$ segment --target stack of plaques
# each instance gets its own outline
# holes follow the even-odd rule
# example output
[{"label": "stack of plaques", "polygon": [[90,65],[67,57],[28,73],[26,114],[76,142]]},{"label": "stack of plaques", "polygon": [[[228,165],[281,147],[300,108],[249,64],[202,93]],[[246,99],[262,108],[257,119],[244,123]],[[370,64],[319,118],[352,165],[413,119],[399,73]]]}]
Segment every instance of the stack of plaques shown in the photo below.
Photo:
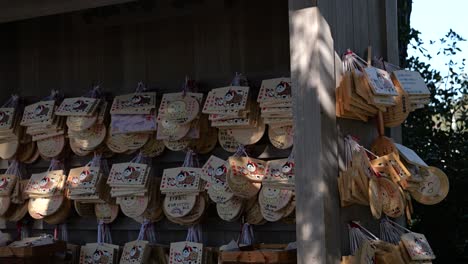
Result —
[{"label": "stack of plaques", "polygon": [[86,114],[67,112],[61,114],[63,115],[67,115],[67,119],[66,123],[68,128],[68,133],[71,150],[78,156],[85,156],[90,154],[95,150],[100,149],[106,137],[107,131],[105,122],[107,117],[107,107],[108,105],[106,101],[92,98],[70,98],[64,100],[59,109],[70,109],[70,105],[82,105],[88,103],[93,105],[88,107],[91,109]]},{"label": "stack of plaques", "polygon": [[397,70],[392,72],[392,78],[396,87],[399,87],[405,91],[408,95],[410,103],[411,110],[422,108],[430,102],[430,96],[431,94],[424,80],[419,72],[407,70]]},{"label": "stack of plaques", "polygon": [[197,264],[201,264],[203,259],[203,243],[198,243],[186,241],[181,242],[170,243],[169,263],[172,264],[184,263]]},{"label": "stack of plaques", "polygon": [[375,116],[379,110],[384,111],[386,107],[378,108],[376,105],[371,96],[372,92],[368,82],[363,71],[367,64],[364,60],[351,51],[349,49],[343,57],[343,66],[345,70],[340,83],[336,90],[336,113],[338,117],[367,121],[369,117]]},{"label": "stack of plaques", "polygon": [[125,196],[117,197],[117,203],[120,207],[121,210],[126,216],[131,218],[140,223],[142,223],[145,221],[156,222],[162,219],[164,215],[162,208],[163,199],[162,199],[160,191],[158,187],[160,184],[161,179],[154,177],[150,177],[148,181],[149,181],[148,193],[143,196]]},{"label": "stack of plaques", "polygon": [[111,197],[122,197],[135,195],[136,196],[145,196],[148,192],[148,176],[150,172],[150,168],[147,164],[137,163],[119,163],[113,164],[107,181],[111,188]]},{"label": "stack of plaques", "polygon": [[[21,113],[17,109],[17,103],[18,97],[14,95],[10,98],[11,104],[9,103],[5,104],[10,106],[3,106],[0,110],[0,158],[5,159],[12,159],[17,152],[22,135],[24,134],[22,128],[19,124],[21,117]],[[32,152],[35,152],[33,147]]]},{"label": "stack of plaques", "polygon": [[147,263],[149,256],[150,258],[151,248],[148,241],[138,240],[136,241],[132,241],[125,244],[123,250],[120,260],[119,264],[142,264]]},{"label": "stack of plaques", "polygon": [[119,246],[105,243],[88,243],[81,247],[80,254],[80,264],[96,263],[103,264],[114,264],[118,263],[119,259],[118,260],[119,254]]},{"label": "stack of plaques", "polygon": [[397,154],[391,153],[387,155],[381,156],[372,160],[371,163],[375,172],[379,175],[391,179],[395,183],[400,185],[404,190],[408,185],[408,181],[412,175],[406,167],[400,160]]},{"label": "stack of plaques", "polygon": [[[3,216],[3,217],[12,222],[16,222],[22,219],[28,212],[28,198],[24,191],[25,188],[28,183],[28,180],[22,180],[22,176],[21,167],[19,161],[13,160],[8,168],[4,174],[0,176],[0,192],[4,195],[0,198],[2,201],[1,203],[3,207],[5,203],[11,203],[7,211]],[[13,187],[10,186],[14,181]],[[6,198],[8,194],[8,199]],[[12,188],[10,192],[10,188]]]},{"label": "stack of plaques", "polygon": [[258,202],[260,207],[260,211],[264,219],[270,222],[276,222],[284,218],[292,216],[294,217],[295,207],[294,191],[293,190],[277,188],[266,185],[267,186],[263,186],[258,196]]},{"label": "stack of plaques", "polygon": [[206,186],[207,192],[211,200],[216,203],[217,212],[221,219],[231,222],[237,220],[242,215],[244,207],[244,202],[242,198],[236,197],[227,184],[227,176],[230,172],[229,162],[212,155],[202,168],[202,179],[208,183]]},{"label": "stack of plaques", "polygon": [[98,107],[100,100],[95,98],[81,97],[77,97],[73,98],[67,98],[63,100],[59,107],[55,110],[55,115],[60,116],[67,116],[90,117],[94,115]]},{"label": "stack of plaques", "polygon": [[227,176],[230,172],[230,168],[228,162],[222,159],[212,155],[204,165],[202,168],[202,179],[207,182],[206,188],[209,197],[213,202],[218,203],[224,203],[234,197],[233,193],[230,189],[227,183]]},{"label": "stack of plaques", "polygon": [[19,181],[18,176],[9,172],[10,170],[6,170],[8,171],[4,174],[0,175],[0,216],[4,218],[9,218],[10,215],[15,211],[16,207],[12,202],[11,195],[13,190],[16,186]]},{"label": "stack of plaques", "polygon": [[208,202],[206,196],[200,193],[205,187],[201,178],[202,168],[184,167],[164,169],[164,171],[160,187],[161,193],[165,194],[163,209],[166,216],[170,221],[182,225],[190,226],[199,222],[205,211]]},{"label": "stack of plaques", "polygon": [[110,201],[108,185],[107,187],[106,182],[107,178],[100,169],[99,165],[95,166],[88,166],[75,168],[70,170],[67,180],[67,184],[69,192],[69,198],[77,202],[84,203],[102,203]]},{"label": "stack of plaques", "polygon": [[256,196],[260,190],[262,181],[265,175],[266,162],[261,160],[255,159],[248,157],[239,157],[231,156],[228,160],[230,168],[230,172],[227,176],[227,182],[229,187],[233,193],[237,196],[245,199],[249,199]]},{"label": "stack of plaques", "polygon": [[66,177],[63,170],[53,170],[51,171],[47,171],[43,173],[33,174],[32,175],[24,192],[29,195],[28,211],[31,217],[35,219],[43,219],[50,224],[58,224],[66,219],[71,208],[71,203],[64,195]]},{"label": "stack of plaques", "polygon": [[261,225],[266,223],[267,221],[263,216],[257,197],[252,197],[254,198],[249,199],[244,202],[245,203],[244,210],[245,221],[250,224],[253,225]]},{"label": "stack of plaques", "polygon": [[202,104],[203,94],[199,93],[183,92],[177,93],[168,93],[163,95],[159,110],[157,119],[158,123],[157,140],[164,140],[164,145],[169,149],[173,151],[182,151],[189,147],[192,141],[201,138],[200,129],[200,105]]},{"label": "stack of plaques", "polygon": [[33,141],[41,140],[60,135],[64,135],[64,119],[59,117],[54,114],[55,106],[55,100],[49,100],[47,101],[42,101],[25,107],[22,119],[20,124],[27,127],[26,133],[32,136]]},{"label": "stack of plaques", "polygon": [[[369,183],[369,179],[375,175],[369,160],[365,152],[356,152],[353,156],[353,162],[351,167],[339,174],[338,183],[341,200],[341,206],[344,207],[354,204],[359,204],[367,206],[369,205],[370,196],[374,195],[380,197],[378,189],[375,189],[375,185]],[[373,215],[378,219],[380,218],[380,210],[374,211],[371,205],[371,210],[373,211]],[[380,199],[375,200],[370,202],[380,203]]]},{"label": "stack of plaques", "polygon": [[401,235],[401,240],[399,244],[401,255],[405,261],[405,263],[432,263],[431,261],[435,259],[436,257],[429,243],[424,235],[418,233],[412,232]]},{"label": "stack of plaques", "polygon": [[116,153],[134,153],[145,145],[156,130],[156,92],[136,92],[136,93],[118,96],[115,97],[110,111],[111,115],[111,124],[109,134],[107,138],[106,143],[109,149]]},{"label": "stack of plaques", "polygon": [[263,180],[263,186],[258,197],[261,213],[266,220],[270,222],[274,222],[287,217],[294,217],[295,206],[294,179],[294,161],[291,157],[286,159],[283,159],[268,161],[266,167],[266,174]]},{"label": "stack of plaques", "polygon": [[[226,151],[235,152],[239,144],[243,144],[235,139],[239,139],[245,143],[251,144],[259,140],[263,136],[264,126],[263,121],[260,119],[258,106],[249,100],[249,86],[229,86],[211,90],[208,95],[202,112],[209,115],[212,127],[219,127],[219,141],[221,145]],[[250,139],[244,135],[249,134],[253,131],[256,135]]]},{"label": "stack of plaques", "polygon": [[25,107],[23,116],[20,124],[27,127],[26,132],[27,134],[32,136],[32,140],[37,142],[37,147],[40,154],[44,159],[49,159],[57,157],[64,153],[65,149],[65,118],[58,116],[56,116],[54,112],[55,108],[55,100],[50,100],[46,101],[42,101]]},{"label": "stack of plaques", "polygon": [[261,110],[261,114],[266,124],[272,127],[292,126],[292,86],[290,78],[277,78],[264,80],[263,79],[257,101],[260,105]]},{"label": "stack of plaques", "polygon": [[410,176],[408,172],[393,154],[381,157],[370,161],[366,154],[365,149],[359,146],[352,151],[348,168],[344,171],[339,173],[338,184],[341,202],[341,206],[348,206],[354,204],[359,204],[369,206],[372,214],[378,220],[383,213],[390,217],[395,218],[402,216],[405,212],[406,204],[406,198],[403,191],[396,182],[404,184]]},{"label": "stack of plaques", "polygon": [[391,106],[395,105],[394,96],[398,96],[398,93],[395,88],[391,79],[390,75],[387,71],[370,66],[363,68],[363,77],[367,84],[361,82],[357,87],[358,91],[360,88],[364,89],[367,87],[371,88],[367,90],[368,102],[385,112],[385,108]]},{"label": "stack of plaques", "polygon": [[112,187],[111,194],[112,197],[116,197],[116,201],[123,213],[136,221],[141,223],[145,220],[148,220],[152,222],[159,221],[163,215],[161,206],[162,201],[159,189],[154,186],[159,186],[159,179],[154,177],[149,177],[151,169],[148,165],[140,163],[120,163],[113,165],[109,177],[108,184]]}]

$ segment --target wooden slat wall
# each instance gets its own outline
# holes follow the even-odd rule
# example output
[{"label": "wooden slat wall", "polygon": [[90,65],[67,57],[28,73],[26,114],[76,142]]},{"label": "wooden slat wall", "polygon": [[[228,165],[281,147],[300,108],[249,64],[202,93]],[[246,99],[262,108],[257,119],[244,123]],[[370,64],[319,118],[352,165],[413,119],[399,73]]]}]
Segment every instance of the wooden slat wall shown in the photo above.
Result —
[{"label": "wooden slat wall", "polygon": [[[204,12],[198,13],[187,7],[180,10],[181,15],[164,16],[164,10],[157,9],[153,18],[147,14],[145,21],[140,21],[139,14],[126,13],[107,18],[93,18],[91,24],[84,20],[81,13],[52,16],[5,25],[13,41],[0,44],[5,53],[10,52],[0,66],[0,85],[6,88],[0,97],[5,98],[14,87],[20,94],[31,96],[30,100],[37,100],[48,95],[51,89],[60,89],[68,96],[77,96],[85,93],[95,84],[101,84],[103,90],[115,95],[134,91],[138,81],[143,81],[152,89],[156,89],[159,93],[179,91],[186,74],[198,80],[202,91],[229,84],[236,71],[248,75],[254,87],[258,88],[262,79],[279,76],[289,76],[289,48],[287,3],[260,1],[252,2],[243,0],[229,6],[211,3],[216,12],[208,14]],[[241,227],[239,223],[223,223],[218,219],[213,205],[203,226],[205,242],[209,245],[220,245],[238,237]],[[274,223],[254,228],[257,241],[287,243],[295,240],[295,224]],[[74,216],[69,223],[71,242],[82,243],[96,240],[96,221],[92,219],[82,219]],[[112,225],[114,242],[120,244],[137,237],[139,224],[123,216]],[[185,239],[186,228],[164,221],[156,225],[159,243],[166,243]],[[163,168],[180,166],[185,154],[166,151],[163,157],[154,159],[155,175],[160,175]],[[262,144],[252,152],[255,156],[259,155],[264,158],[287,157],[290,151],[276,151],[267,146],[265,137]],[[30,168],[30,171],[38,171],[49,166],[46,162],[41,162]],[[218,147],[214,153],[227,159],[228,153]],[[51,226],[44,224],[44,230],[34,230],[35,233],[52,232]],[[84,159],[74,159],[70,162],[75,166],[85,163]],[[6,75],[7,62],[12,68],[13,75]],[[197,11],[204,5],[191,7]],[[208,156],[202,156],[199,161],[204,162]],[[265,10],[267,3],[271,8]],[[130,156],[121,160],[129,160]],[[166,9],[173,10],[173,6]],[[17,51],[11,52],[14,47]]]},{"label": "wooden slat wall", "polygon": [[23,0],[19,1],[0,1],[0,22],[8,22],[43,16],[70,12],[103,6],[112,5],[128,2],[132,2],[137,0],[69,0],[65,1],[59,0],[43,0],[39,1],[33,0]]}]

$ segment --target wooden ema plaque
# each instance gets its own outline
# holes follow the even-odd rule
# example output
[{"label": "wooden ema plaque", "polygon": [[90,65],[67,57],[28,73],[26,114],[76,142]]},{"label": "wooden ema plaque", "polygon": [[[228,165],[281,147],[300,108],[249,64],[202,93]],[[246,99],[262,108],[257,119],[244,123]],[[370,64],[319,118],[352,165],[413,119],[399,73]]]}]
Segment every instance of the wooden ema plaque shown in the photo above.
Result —
[{"label": "wooden ema plaque", "polygon": [[193,264],[201,264],[202,262],[203,248],[203,244],[185,241],[183,242],[170,243],[169,264],[184,264],[188,263]]}]

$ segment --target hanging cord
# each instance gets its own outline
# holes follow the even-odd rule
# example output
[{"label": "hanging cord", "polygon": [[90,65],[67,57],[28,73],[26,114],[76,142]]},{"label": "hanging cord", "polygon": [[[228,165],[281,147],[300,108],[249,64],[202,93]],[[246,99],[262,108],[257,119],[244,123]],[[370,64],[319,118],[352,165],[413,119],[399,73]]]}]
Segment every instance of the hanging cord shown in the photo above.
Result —
[{"label": "hanging cord", "polygon": [[15,159],[16,160],[12,160],[9,166],[5,172],[4,174],[11,175],[15,175],[21,177],[21,174],[19,166],[20,166],[20,163]]},{"label": "hanging cord", "polygon": [[199,224],[197,224],[190,227],[189,228],[187,234],[186,241],[197,243],[202,243],[202,232],[201,225]]},{"label": "hanging cord", "polygon": [[85,94],[84,97],[95,98],[100,98],[102,97],[102,93],[100,87],[100,85],[95,85],[92,89]]},{"label": "hanging cord", "polygon": [[42,99],[41,101],[49,101],[51,100],[56,101],[61,99],[62,97],[62,96],[59,91],[59,90],[54,89],[52,90],[51,91],[50,95],[47,96]]},{"label": "hanging cord", "polygon": [[389,218],[387,217],[381,219],[380,226],[380,238],[385,241],[393,244],[398,245],[401,239],[401,237],[405,232],[399,228],[395,227],[391,220],[387,219]]},{"label": "hanging cord", "polygon": [[189,148],[186,153],[184,160],[184,162],[182,165],[182,167],[194,167],[199,168],[200,166],[197,154],[196,153],[196,152]]},{"label": "hanging cord", "polygon": [[241,73],[236,72],[235,75],[235,76],[231,82],[231,85],[234,86],[249,86],[247,78]]},{"label": "hanging cord", "polygon": [[53,158],[50,163],[50,165],[48,169],[47,168],[47,172],[55,170],[63,170],[64,168],[64,164],[60,160]]},{"label": "hanging cord", "polygon": [[198,90],[198,88],[196,84],[195,80],[190,79],[190,78],[187,74],[185,77],[185,81],[183,85],[182,84],[182,89],[183,97],[185,97],[187,93],[192,92],[197,92]]},{"label": "hanging cord", "polygon": [[412,231],[408,229],[393,221],[387,218],[387,221],[395,228],[399,229],[405,233],[412,233]]},{"label": "hanging cord", "polygon": [[374,57],[372,60],[373,65],[378,68],[382,69],[390,73],[401,69],[400,67],[396,65],[386,61],[381,56],[380,58]]},{"label": "hanging cord", "polygon": [[368,230],[355,221],[351,221],[348,226],[349,232],[350,246],[350,250],[352,255],[355,255],[364,242],[365,241],[375,241],[380,239],[377,237]]},{"label": "hanging cord", "polygon": [[358,152],[361,150],[362,146],[357,142],[353,136],[349,135],[347,135],[344,139],[345,159],[346,170],[352,166],[352,162],[354,153]]},{"label": "hanging cord", "polygon": [[150,244],[157,244],[156,234],[154,226],[154,224],[150,222],[147,227],[146,232],[147,239]]},{"label": "hanging cord", "polygon": [[102,221],[104,220],[99,220],[98,225],[97,243],[100,244],[101,244],[105,243],[112,244],[112,239],[110,230],[109,225],[106,224]]},{"label": "hanging cord", "polygon": [[145,239],[149,224],[150,224],[150,221],[147,219],[145,219],[141,225],[139,232],[138,238],[137,239],[138,241],[143,240]]},{"label": "hanging cord", "polygon": [[145,164],[149,164],[151,160],[150,158],[144,156],[144,155],[141,150],[140,150],[138,154],[129,162],[132,163],[136,163]]},{"label": "hanging cord", "polygon": [[239,145],[236,151],[233,155],[235,157],[247,157],[249,156],[244,145]]},{"label": "hanging cord", "polygon": [[54,230],[54,240],[59,240],[63,241],[68,242],[68,230],[67,225],[66,223],[62,223],[64,224],[55,225]]},{"label": "hanging cord", "polygon": [[365,150],[367,153],[371,155],[375,158],[379,158],[379,156],[375,154],[366,148],[365,149],[362,145],[361,148]]},{"label": "hanging cord", "polygon": [[100,169],[103,175],[105,175],[106,178],[109,174],[110,173],[108,164],[107,159],[101,159],[100,165]]},{"label": "hanging cord", "polygon": [[368,66],[367,62],[352,51],[349,48],[343,55],[342,57],[343,71],[349,71],[356,70],[356,69],[361,71]]},{"label": "hanging cord", "polygon": [[104,232],[104,222],[101,220],[100,219],[98,223],[97,234],[97,243],[100,244],[105,243],[103,242],[104,240],[103,234]]},{"label": "hanging cord", "polygon": [[288,157],[288,162],[290,162],[294,163],[295,151],[294,145],[293,148],[292,148],[290,153]]},{"label": "hanging cord", "polygon": [[19,100],[19,96],[16,94],[12,94],[10,98],[0,107],[2,108],[11,107],[16,109],[18,105]]},{"label": "hanging cord", "polygon": [[139,83],[138,81],[137,87],[134,93],[136,94],[141,93],[146,91],[146,87],[142,81],[140,81]]},{"label": "hanging cord", "polygon": [[255,240],[254,237],[253,226],[248,223],[244,223],[242,226],[241,231],[241,233],[238,240],[238,244],[241,245],[253,245]]}]

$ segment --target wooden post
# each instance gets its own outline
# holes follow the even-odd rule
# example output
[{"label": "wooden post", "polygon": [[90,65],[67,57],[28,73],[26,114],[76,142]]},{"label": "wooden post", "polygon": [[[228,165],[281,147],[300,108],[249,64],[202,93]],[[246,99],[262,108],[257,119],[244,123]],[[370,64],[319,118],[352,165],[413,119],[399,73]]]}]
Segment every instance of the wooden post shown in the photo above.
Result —
[{"label": "wooden post", "polygon": [[[385,0],[385,15],[386,43],[386,49],[385,51],[388,62],[389,62],[395,65],[399,65],[398,35],[397,0]],[[402,141],[402,133],[401,126],[390,129],[390,135],[396,142],[401,143]]]},{"label": "wooden post", "polygon": [[338,195],[336,190],[337,164],[337,143],[334,90],[335,90],[335,55],[332,35],[328,24],[320,13],[317,7],[309,7],[302,5],[303,1],[289,0],[289,6],[291,79],[293,83],[295,136],[294,142],[296,167],[296,228],[298,248],[298,263],[338,263],[340,254],[339,219],[339,212]]}]

